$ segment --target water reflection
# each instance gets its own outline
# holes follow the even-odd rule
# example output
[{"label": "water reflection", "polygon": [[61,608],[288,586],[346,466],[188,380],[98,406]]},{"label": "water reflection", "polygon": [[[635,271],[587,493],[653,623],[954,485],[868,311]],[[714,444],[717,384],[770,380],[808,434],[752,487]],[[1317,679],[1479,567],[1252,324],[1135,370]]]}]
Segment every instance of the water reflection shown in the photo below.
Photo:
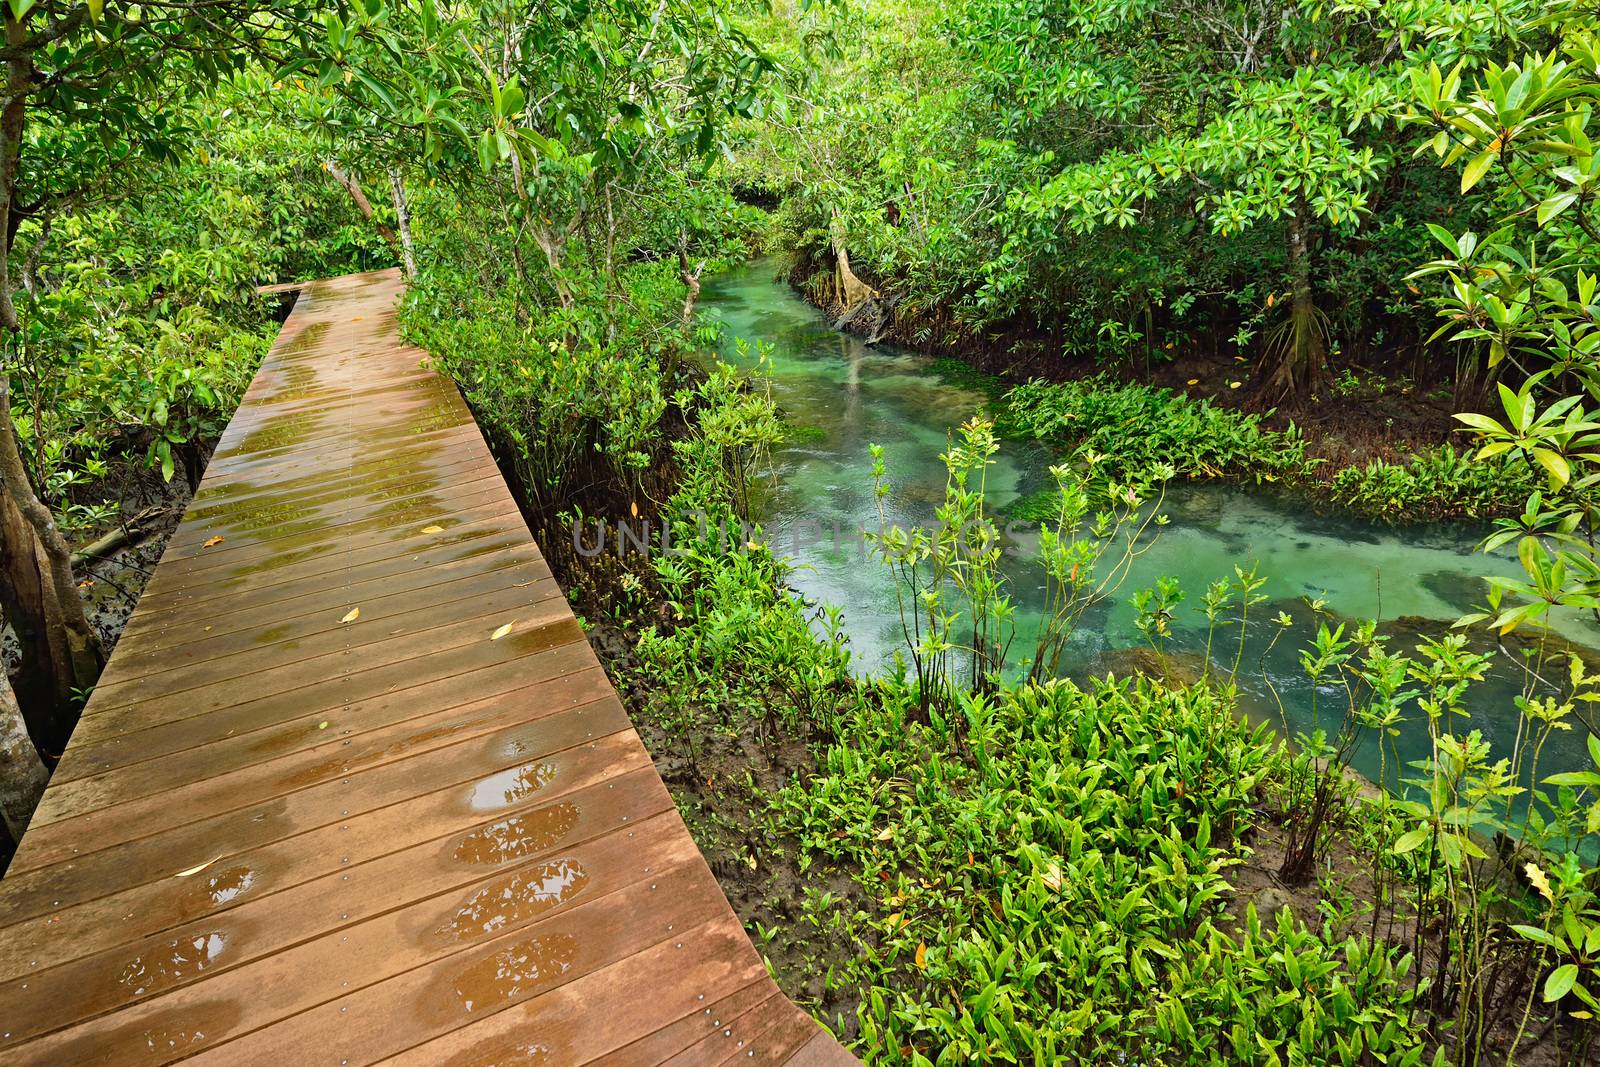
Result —
[{"label": "water reflection", "polygon": [[465,835],[456,846],[454,856],[457,861],[478,864],[501,863],[550,848],[566,837],[578,823],[579,811],[573,803],[560,803],[537,811],[511,816]]},{"label": "water reflection", "polygon": [[214,963],[226,948],[226,936],[219,931],[178,938],[162,948],[137,956],[127,964],[119,976],[119,982],[137,997],[169,988],[186,978],[193,978]]},{"label": "water reflection", "polygon": [[456,976],[453,986],[459,1004],[469,1013],[500,1007],[529,994],[539,985],[566,973],[575,964],[578,949],[576,940],[570,935],[556,934],[522,940],[467,967]]},{"label": "water reflection", "polygon": [[474,893],[440,932],[464,940],[494,934],[524,923],[564,903],[582,891],[589,883],[589,875],[581,863],[568,858],[534,865],[486,885]]},{"label": "water reflection", "polygon": [[552,781],[558,772],[554,763],[546,762],[526,764],[501,771],[480,781],[473,786],[469,798],[469,803],[473,810],[490,810],[520,804]]}]

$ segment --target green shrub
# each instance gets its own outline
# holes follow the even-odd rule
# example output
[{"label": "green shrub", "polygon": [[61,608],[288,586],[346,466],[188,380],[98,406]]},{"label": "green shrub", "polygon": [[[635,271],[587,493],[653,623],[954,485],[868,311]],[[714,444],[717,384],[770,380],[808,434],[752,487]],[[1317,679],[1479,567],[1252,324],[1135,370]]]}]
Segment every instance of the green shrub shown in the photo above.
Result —
[{"label": "green shrub", "polygon": [[1362,467],[1346,467],[1335,472],[1327,481],[1327,493],[1334,502],[1362,513],[1394,520],[1436,519],[1466,517],[1483,518],[1515,512],[1542,481],[1524,464],[1508,457],[1494,460],[1474,459],[1447,443],[1417,454],[1401,465],[1378,459]]},{"label": "green shrub", "polygon": [[1249,913],[1243,931],[1226,933],[1227,870],[1245,856],[1235,837],[1248,823],[1258,788],[1275,772],[1283,755],[1264,730],[1236,722],[1228,695],[1204,686],[1169,691],[1142,679],[1080,687],[1064,682],[1018,687],[963,701],[955,722],[916,723],[908,688],[894,680],[877,685],[827,748],[816,777],[792,784],[779,799],[778,824],[798,837],[809,852],[853,864],[876,901],[882,945],[852,961],[848,977],[869,989],[861,1011],[863,1051],[879,1062],[944,1063],[1127,1062],[1179,1063],[1362,1063],[1360,1049],[1412,1064],[1422,1056],[1418,1036],[1404,1023],[1411,987],[1401,953],[1331,936],[1288,915],[1263,926]]},{"label": "green shrub", "polygon": [[1010,391],[1004,400],[1001,429],[1070,447],[1114,477],[1169,464],[1179,476],[1194,479],[1219,477],[1269,483],[1299,474],[1309,467],[1303,440],[1293,426],[1281,432],[1263,428],[1260,416],[1229,411],[1204,400],[1141,384],[1119,384],[1101,375],[1059,384],[1031,381]]}]

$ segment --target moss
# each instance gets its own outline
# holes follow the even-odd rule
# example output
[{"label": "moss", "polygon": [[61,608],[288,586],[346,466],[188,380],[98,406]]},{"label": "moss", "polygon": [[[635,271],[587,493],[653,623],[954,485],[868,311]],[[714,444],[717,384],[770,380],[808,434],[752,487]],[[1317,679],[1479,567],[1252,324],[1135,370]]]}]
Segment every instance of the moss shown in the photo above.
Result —
[{"label": "moss", "polygon": [[939,358],[932,362],[929,369],[941,382],[981,392],[993,400],[1001,399],[1008,387],[1000,378],[977,369],[964,360],[952,358]]},{"label": "moss", "polygon": [[1018,497],[1002,509],[1006,518],[1012,521],[1032,523],[1050,521],[1057,517],[1059,510],[1059,490],[1052,488],[1034,491]]},{"label": "moss", "polygon": [[785,444],[793,446],[813,445],[824,443],[830,438],[829,433],[821,427],[795,424],[785,424],[783,431],[783,439]]}]

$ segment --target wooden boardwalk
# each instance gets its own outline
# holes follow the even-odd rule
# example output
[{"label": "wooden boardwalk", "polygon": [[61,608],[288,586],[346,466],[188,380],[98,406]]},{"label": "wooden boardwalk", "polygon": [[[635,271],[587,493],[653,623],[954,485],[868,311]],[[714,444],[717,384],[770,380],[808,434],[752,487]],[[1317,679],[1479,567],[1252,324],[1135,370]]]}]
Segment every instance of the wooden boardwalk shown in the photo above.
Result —
[{"label": "wooden boardwalk", "polygon": [[419,367],[423,353],[399,343],[393,319],[400,278],[389,271],[312,284],[302,295],[231,425],[97,687],[0,891],[0,1064],[416,1064],[852,1063],[856,1062],[776,989],[690,836],[535,544],[454,385]]}]

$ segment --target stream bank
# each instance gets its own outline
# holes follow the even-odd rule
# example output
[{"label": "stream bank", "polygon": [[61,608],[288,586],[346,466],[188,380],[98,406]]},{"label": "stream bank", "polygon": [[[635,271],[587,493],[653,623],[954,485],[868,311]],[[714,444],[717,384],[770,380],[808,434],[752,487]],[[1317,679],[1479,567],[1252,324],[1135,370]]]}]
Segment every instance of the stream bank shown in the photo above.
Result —
[{"label": "stream bank", "polygon": [[[1011,388],[1029,382],[1076,385],[1099,391],[1148,386],[1280,434],[1292,432],[1306,462],[1281,488],[1299,492],[1311,507],[1398,523],[1491,518],[1517,513],[1538,479],[1531,472],[1513,469],[1505,479],[1471,479],[1461,461],[1473,446],[1452,415],[1460,408],[1448,387],[1421,386],[1410,376],[1416,368],[1392,364],[1335,367],[1330,385],[1293,412],[1261,405],[1247,358],[1203,344],[1104,362],[1063,357],[1059,339],[1019,322],[975,336],[958,323],[954,309],[946,305],[921,306],[887,285],[871,315],[841,303],[828,265],[799,255],[772,270],[835,326],[868,340],[962,364],[997,401]],[[1209,476],[1225,481],[1248,480],[1248,472],[1223,470]]]}]

